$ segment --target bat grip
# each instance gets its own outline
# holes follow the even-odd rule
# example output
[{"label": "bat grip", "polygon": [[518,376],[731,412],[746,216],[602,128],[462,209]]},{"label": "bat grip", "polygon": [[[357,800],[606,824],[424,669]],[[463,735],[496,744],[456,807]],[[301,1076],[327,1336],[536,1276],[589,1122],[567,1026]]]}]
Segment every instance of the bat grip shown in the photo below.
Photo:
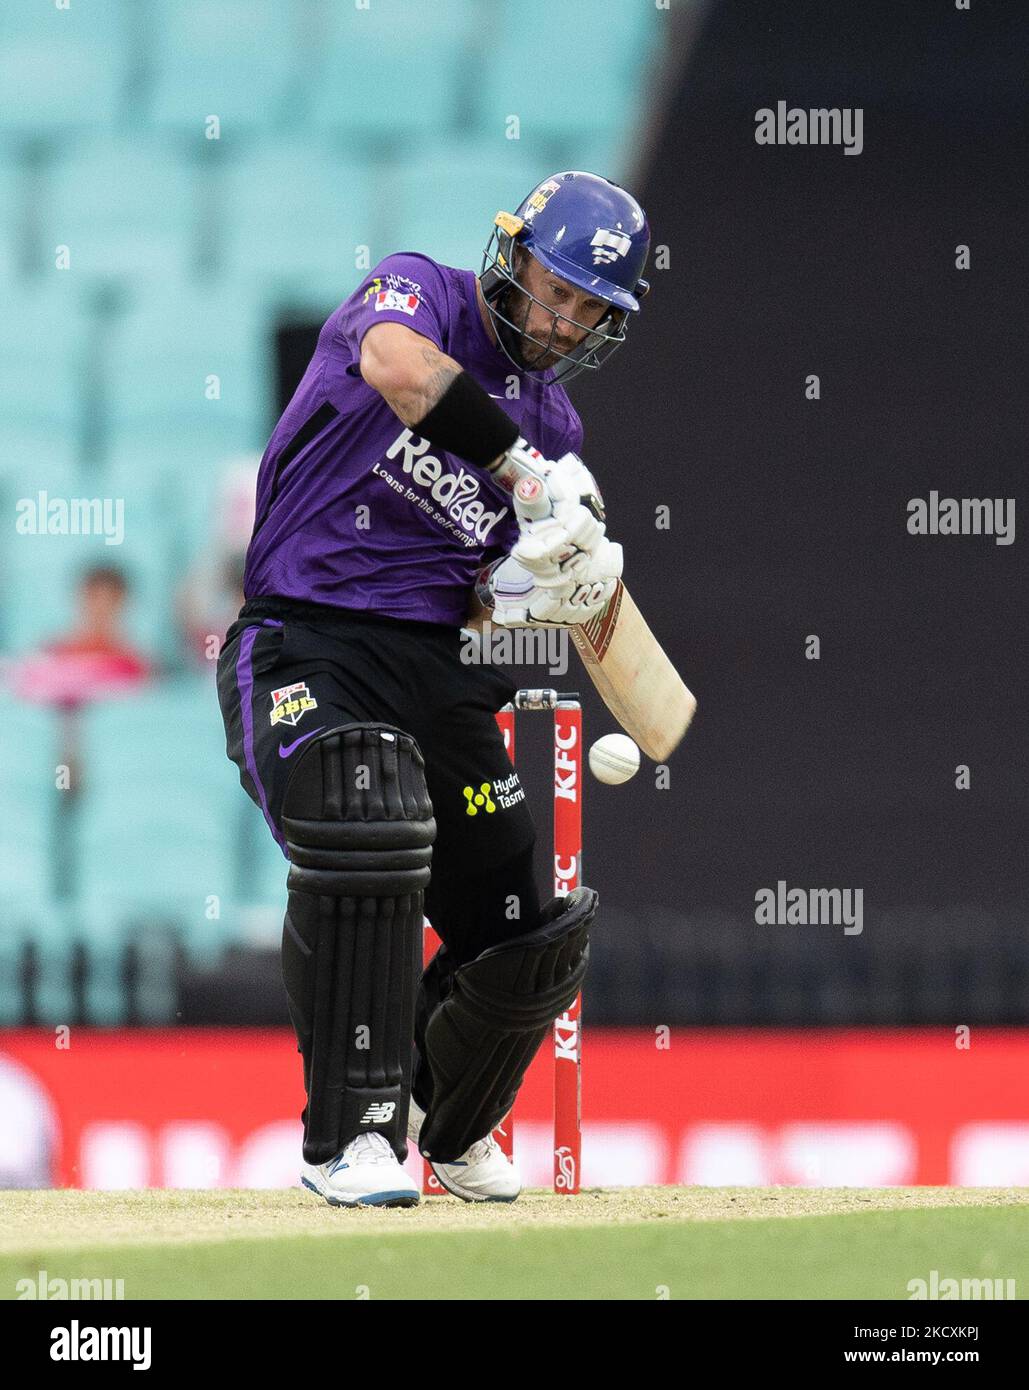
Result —
[{"label": "bat grip", "polygon": [[516,482],[512,493],[516,513],[521,520],[538,520],[550,515],[553,509],[551,500],[544,482],[534,475],[526,474]]}]

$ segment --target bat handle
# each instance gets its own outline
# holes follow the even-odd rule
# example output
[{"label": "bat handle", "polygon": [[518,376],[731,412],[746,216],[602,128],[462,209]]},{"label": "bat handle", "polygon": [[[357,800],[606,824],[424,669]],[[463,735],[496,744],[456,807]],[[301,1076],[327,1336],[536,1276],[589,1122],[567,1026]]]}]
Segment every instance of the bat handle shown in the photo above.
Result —
[{"label": "bat handle", "polygon": [[550,515],[552,511],[552,504],[544,482],[536,476],[526,474],[517,481],[513,490],[513,497],[516,514],[523,520],[537,520]]}]

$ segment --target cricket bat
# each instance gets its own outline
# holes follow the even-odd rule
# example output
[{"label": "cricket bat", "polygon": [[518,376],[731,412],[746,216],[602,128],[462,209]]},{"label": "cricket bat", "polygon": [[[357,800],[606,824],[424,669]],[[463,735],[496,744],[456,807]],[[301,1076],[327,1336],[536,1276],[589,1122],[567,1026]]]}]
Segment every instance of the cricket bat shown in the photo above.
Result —
[{"label": "cricket bat", "polygon": [[681,742],[696,711],[696,701],[660,645],[621,580],[603,613],[585,624],[570,627],[571,636],[583,664],[608,709],[648,757],[663,763]]}]

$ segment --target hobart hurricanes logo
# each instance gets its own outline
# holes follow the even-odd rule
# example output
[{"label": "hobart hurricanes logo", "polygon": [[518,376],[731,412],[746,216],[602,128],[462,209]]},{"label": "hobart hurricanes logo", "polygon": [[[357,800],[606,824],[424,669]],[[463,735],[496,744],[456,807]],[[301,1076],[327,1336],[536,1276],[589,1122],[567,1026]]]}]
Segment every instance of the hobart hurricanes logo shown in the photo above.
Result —
[{"label": "hobart hurricanes logo", "polygon": [[463,466],[456,472],[439,458],[429,453],[430,443],[405,428],[386,451],[386,460],[400,459],[402,470],[422,492],[411,491],[412,502],[425,508],[434,505],[440,520],[454,524],[467,535],[485,546],[491,533],[508,514],[507,506],[490,511],[481,495],[480,477]]}]

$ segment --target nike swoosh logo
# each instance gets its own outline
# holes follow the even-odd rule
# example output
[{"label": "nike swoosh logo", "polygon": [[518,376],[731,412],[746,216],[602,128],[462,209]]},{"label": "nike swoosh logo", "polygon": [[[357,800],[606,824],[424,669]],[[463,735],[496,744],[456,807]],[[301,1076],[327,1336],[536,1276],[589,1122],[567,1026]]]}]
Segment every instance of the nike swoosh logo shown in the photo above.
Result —
[{"label": "nike swoosh logo", "polygon": [[320,726],[297,739],[292,744],[279,746],[278,753],[280,758],[288,758],[296,749],[299,745],[323,730],[325,726]]}]

